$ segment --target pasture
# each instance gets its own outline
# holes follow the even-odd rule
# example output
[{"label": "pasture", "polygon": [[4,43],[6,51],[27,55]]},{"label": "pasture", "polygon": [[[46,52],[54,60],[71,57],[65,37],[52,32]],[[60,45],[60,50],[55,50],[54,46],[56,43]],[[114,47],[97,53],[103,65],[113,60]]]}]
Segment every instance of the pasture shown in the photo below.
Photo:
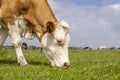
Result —
[{"label": "pasture", "polygon": [[120,80],[120,50],[82,50],[71,50],[69,55],[70,57],[71,65],[68,69],[58,68],[52,68],[49,61],[43,52],[42,54],[40,50],[23,50],[25,57],[29,64],[28,66],[18,66],[17,62],[16,57],[15,51],[11,49],[0,49],[0,80]]}]

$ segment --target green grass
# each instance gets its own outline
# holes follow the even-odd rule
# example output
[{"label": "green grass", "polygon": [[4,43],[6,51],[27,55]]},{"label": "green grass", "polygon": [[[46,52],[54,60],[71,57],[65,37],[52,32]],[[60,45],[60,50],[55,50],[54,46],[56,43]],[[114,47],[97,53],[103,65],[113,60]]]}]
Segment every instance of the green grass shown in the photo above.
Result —
[{"label": "green grass", "polygon": [[52,68],[50,65],[50,63],[44,54],[45,53],[42,53],[38,50],[25,50],[23,51],[26,58],[29,64],[28,66],[18,66],[17,64],[15,51],[13,50],[0,49],[0,80],[120,80],[120,50],[101,50],[103,51],[95,50],[76,50],[70,51],[69,57],[70,56],[71,65],[68,69],[58,68]]}]

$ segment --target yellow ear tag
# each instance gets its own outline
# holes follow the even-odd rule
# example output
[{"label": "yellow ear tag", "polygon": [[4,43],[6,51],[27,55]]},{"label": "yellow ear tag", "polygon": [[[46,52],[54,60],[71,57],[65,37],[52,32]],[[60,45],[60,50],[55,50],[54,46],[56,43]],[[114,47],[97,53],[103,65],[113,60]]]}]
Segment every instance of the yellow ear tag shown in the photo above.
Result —
[{"label": "yellow ear tag", "polygon": [[40,42],[41,42],[43,36],[42,32],[39,38]]}]

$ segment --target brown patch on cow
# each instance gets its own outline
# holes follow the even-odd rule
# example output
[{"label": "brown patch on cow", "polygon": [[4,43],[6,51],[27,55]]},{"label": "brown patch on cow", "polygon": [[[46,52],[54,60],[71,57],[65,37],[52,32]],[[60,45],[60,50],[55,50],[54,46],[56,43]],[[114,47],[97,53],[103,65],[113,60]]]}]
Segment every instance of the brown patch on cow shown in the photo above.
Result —
[{"label": "brown patch on cow", "polygon": [[46,23],[46,26],[47,32],[51,33],[55,30],[55,26],[53,22],[49,21]]},{"label": "brown patch on cow", "polygon": [[[17,5],[18,3],[18,8],[19,14],[23,14],[21,15],[28,13],[29,11],[30,10],[34,8],[34,4],[33,4],[32,0],[27,1],[29,0],[18,0],[17,3],[18,1]],[[32,10],[32,12],[33,12],[33,11]]]},{"label": "brown patch on cow", "polygon": [[1,14],[3,23],[7,25],[8,23],[13,25],[15,21],[18,16],[17,5],[16,3],[18,2],[15,2],[19,0],[10,1],[12,0],[2,0],[1,10]]},{"label": "brown patch on cow", "polygon": [[[51,9],[47,1],[48,0],[11,0],[13,1],[9,0],[0,0],[1,10],[2,20],[4,24],[8,25],[8,23],[10,24],[14,24],[15,20],[19,17],[17,16],[24,15],[22,16],[26,19],[24,20],[27,20],[29,24],[28,26],[35,32],[46,33],[47,30],[46,30],[48,27],[49,26],[48,32],[50,33],[54,31],[56,24],[57,23],[58,23],[56,18],[55,18],[54,14]],[[46,22],[49,22],[47,24],[47,25],[46,27]],[[47,21],[52,21],[50,22]]]}]

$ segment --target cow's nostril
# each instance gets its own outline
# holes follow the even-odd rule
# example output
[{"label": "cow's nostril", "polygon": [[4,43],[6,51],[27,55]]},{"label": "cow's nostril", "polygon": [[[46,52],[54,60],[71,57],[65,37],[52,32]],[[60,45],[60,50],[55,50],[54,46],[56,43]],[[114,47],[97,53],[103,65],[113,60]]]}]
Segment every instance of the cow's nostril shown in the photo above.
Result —
[{"label": "cow's nostril", "polygon": [[58,43],[61,43],[63,41],[61,40],[57,40]]},{"label": "cow's nostril", "polygon": [[70,63],[69,62],[65,62],[64,64],[64,68],[68,68],[70,65]]}]

